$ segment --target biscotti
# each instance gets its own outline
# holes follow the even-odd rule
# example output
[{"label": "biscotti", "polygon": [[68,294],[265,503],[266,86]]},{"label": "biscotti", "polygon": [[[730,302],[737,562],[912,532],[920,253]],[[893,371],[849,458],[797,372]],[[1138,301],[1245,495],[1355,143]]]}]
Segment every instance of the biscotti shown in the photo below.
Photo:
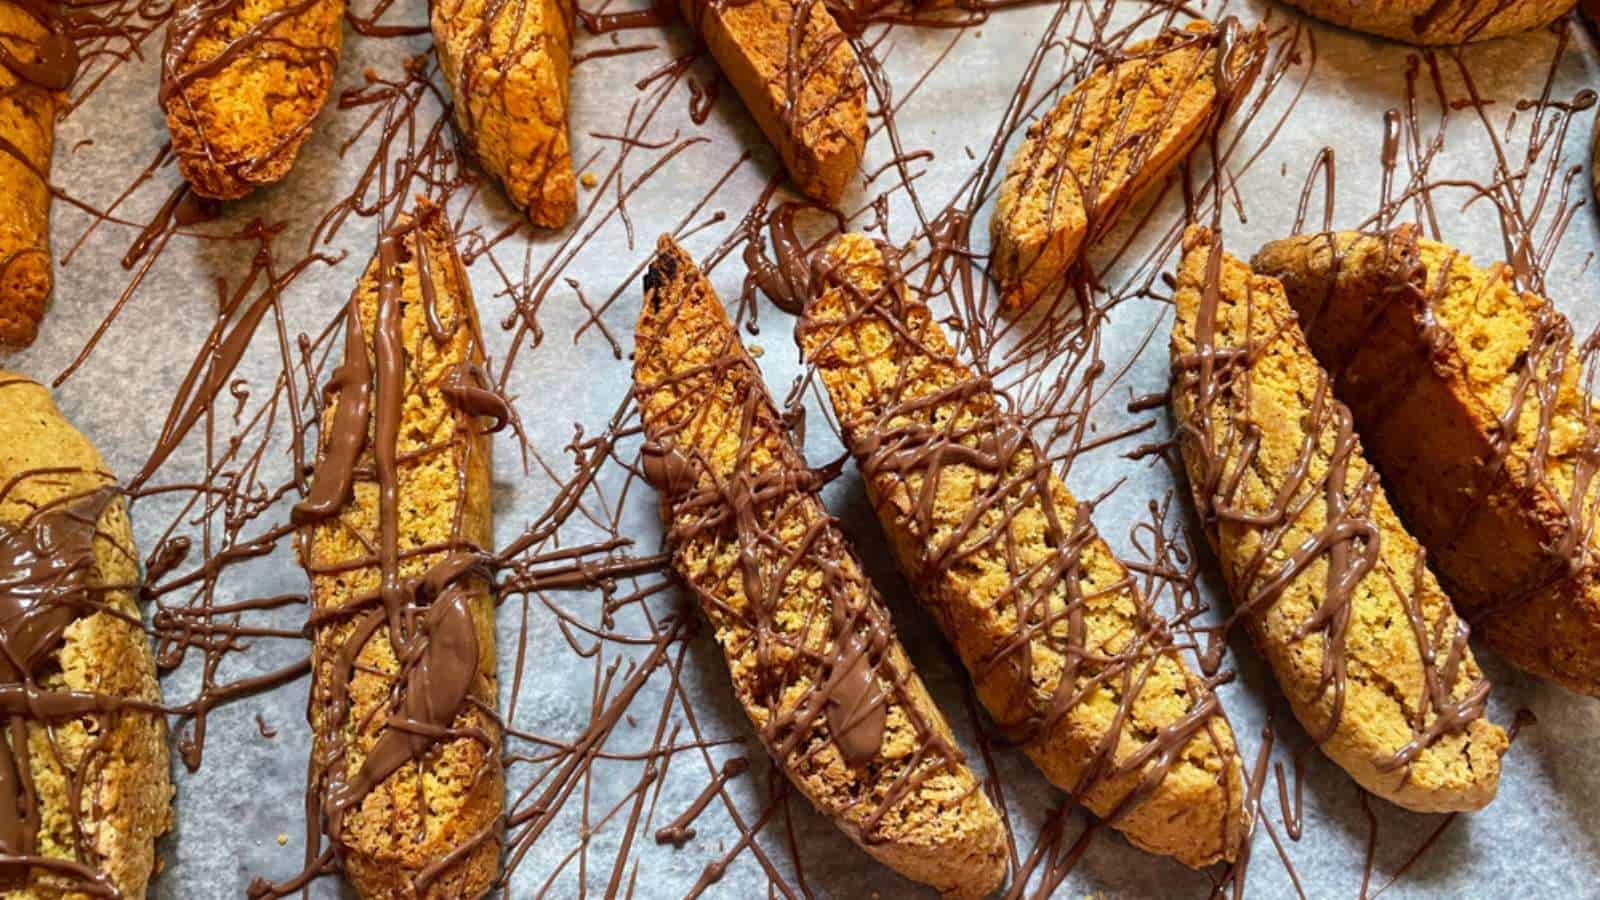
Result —
[{"label": "biscotti", "polygon": [[1515,289],[1508,265],[1477,268],[1466,255],[1419,236],[1409,224],[1386,234],[1341,233],[1303,236],[1269,244],[1255,256],[1257,269],[1279,276],[1305,327],[1310,348],[1329,371],[1406,523],[1422,542],[1461,612],[1488,646],[1517,666],[1584,693],[1600,696],[1600,549],[1596,533],[1600,486],[1593,477],[1600,450],[1600,416],[1593,411],[1571,325],[1544,297]]},{"label": "biscotti", "polygon": [[1243,772],[1230,728],[1211,689],[1188,670],[1161,621],[1093,527],[1090,507],[1070,495],[1022,423],[1004,408],[988,383],[959,361],[927,306],[909,296],[902,278],[870,238],[849,233],[826,250],[799,333],[805,356],[820,376],[901,569],[959,652],[990,715],[1052,781],[1125,833],[1133,844],[1197,867],[1234,857],[1247,830]]},{"label": "biscotti", "polygon": [[1424,551],[1400,523],[1364,454],[1347,409],[1334,397],[1330,380],[1311,354],[1280,284],[1224,253],[1214,233],[1193,225],[1184,234],[1171,341],[1173,414],[1193,496],[1234,600],[1234,620],[1242,619],[1300,721],[1325,753],[1371,793],[1409,809],[1429,813],[1483,808],[1495,796],[1507,735],[1483,716],[1489,688],[1467,645],[1468,632],[1425,563]]},{"label": "biscotti", "polygon": [[287,175],[329,94],[340,54],[345,5],[343,0],[266,0],[252,4],[238,0],[177,0],[166,34],[159,95],[180,171],[198,195],[219,199],[238,199],[259,186],[275,183]]},{"label": "biscotti", "polygon": [[[62,54],[45,52],[52,46],[71,47],[65,38],[51,33],[49,21],[39,18],[32,7],[6,0],[0,2],[0,84],[0,347],[28,347],[35,340],[53,285],[52,260],[49,242],[50,172],[58,94],[72,81],[75,56],[69,62],[59,58]],[[16,69],[7,58],[17,61]]]},{"label": "biscotti", "polygon": [[431,5],[431,25],[439,61],[453,96],[454,115],[474,159],[501,183],[509,199],[535,226],[561,228],[576,212],[576,189],[568,130],[568,103],[573,10],[570,0],[439,0]]},{"label": "biscotti", "polygon": [[425,204],[382,234],[378,253],[359,282],[345,314],[345,356],[330,378],[314,482],[292,516],[300,528],[300,554],[312,584],[313,682],[309,714],[314,734],[308,808],[315,808],[350,881],[362,897],[471,898],[485,894],[497,876],[502,804],[501,726],[497,717],[494,614],[486,557],[492,542],[487,417],[503,421],[506,410],[482,384],[482,347],[476,310],[443,210]]},{"label": "biscotti", "polygon": [[[837,204],[859,167],[866,141],[866,84],[864,74],[847,39],[825,4],[787,0],[750,0],[733,4],[708,0],[679,0],[682,15],[690,22],[780,158],[797,188],[809,197],[830,205]],[[803,12],[804,22],[795,20]]]},{"label": "biscotti", "polygon": [[[100,454],[59,412],[45,387],[0,370],[0,605],[6,612],[0,624],[0,705],[5,713],[0,752],[0,801],[10,813],[0,819],[0,840],[6,861],[0,868],[0,895],[25,898],[101,896],[143,897],[156,866],[154,841],[172,825],[167,732],[151,647],[139,623],[139,562],[126,505]],[[19,865],[18,858],[47,865]]]},{"label": "biscotti", "polygon": [[993,892],[1004,877],[1008,855],[1003,825],[893,633],[892,623],[835,521],[828,516],[817,495],[820,483],[793,445],[754,364],[706,279],[670,237],[663,236],[645,278],[645,296],[636,334],[634,388],[646,439],[642,462],[647,477],[661,493],[674,570],[697,597],[726,657],[736,694],[769,752],[795,786],[866,852],[905,877],[931,885],[950,897],[977,898]]},{"label": "biscotti", "polygon": [[1180,162],[1248,88],[1264,57],[1265,31],[1260,27],[1247,35],[1232,17],[1216,29],[1202,20],[1135,45],[1089,74],[1028,130],[1027,136],[1010,161],[990,227],[993,250],[992,267],[1008,306],[1029,306],[1051,289],[1079,258],[1087,243],[1109,231],[1125,209]]},{"label": "biscotti", "polygon": [[1577,0],[1283,0],[1289,5],[1311,16],[1333,24],[1415,45],[1444,45],[1491,39],[1541,28],[1572,10]]}]

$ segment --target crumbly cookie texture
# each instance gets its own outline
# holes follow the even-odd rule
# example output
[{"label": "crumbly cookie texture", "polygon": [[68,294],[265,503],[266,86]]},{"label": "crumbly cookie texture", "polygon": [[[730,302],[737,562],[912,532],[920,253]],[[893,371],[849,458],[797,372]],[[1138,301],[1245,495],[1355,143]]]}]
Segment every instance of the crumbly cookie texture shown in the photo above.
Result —
[{"label": "crumbly cookie texture", "polygon": [[345,5],[343,0],[178,0],[168,27],[162,61],[161,101],[181,173],[198,195],[220,199],[236,199],[261,186],[275,183],[287,175],[328,97],[339,58]]},{"label": "crumbly cookie texture", "polygon": [[926,305],[911,298],[873,240],[851,233],[835,240],[822,259],[826,273],[800,327],[801,346],[822,379],[902,570],[956,646],[988,711],[1003,728],[1032,731],[1023,748],[1049,779],[1124,832],[1133,844],[1197,867],[1234,857],[1247,830],[1243,772],[1230,727],[1207,686],[1190,672],[1131,577],[1096,533],[1084,507],[1071,495],[1020,425],[1007,416],[992,389],[959,359]]},{"label": "crumbly cookie texture", "polygon": [[456,119],[471,151],[481,166],[502,183],[508,198],[537,226],[552,228],[564,226],[576,212],[576,188],[568,130],[568,102],[573,11],[570,0],[440,0],[432,5],[431,24],[440,63],[453,95]]},{"label": "crumbly cookie texture", "polygon": [[1596,535],[1600,482],[1593,477],[1600,431],[1571,326],[1545,298],[1515,289],[1509,266],[1477,267],[1468,256],[1417,234],[1408,224],[1386,234],[1337,233],[1297,237],[1268,244],[1255,256],[1256,269],[1278,276],[1304,324],[1310,347],[1330,372],[1407,524],[1427,548],[1451,594],[1485,643],[1513,664],[1584,694],[1600,695],[1600,548]]},{"label": "crumbly cookie texture", "polygon": [[646,295],[637,329],[634,381],[647,438],[668,460],[663,511],[671,529],[674,568],[697,596],[726,656],[736,693],[768,750],[803,794],[871,856],[903,875],[958,898],[986,897],[1005,876],[1007,852],[1003,825],[895,636],[886,612],[843,535],[816,495],[817,481],[791,442],[756,368],[709,284],[684,252],[664,235],[645,280]]},{"label": "crumbly cookie texture", "polygon": [[[51,728],[36,719],[27,721],[28,753],[42,808],[38,839],[40,856],[86,863],[126,897],[143,897],[156,866],[155,839],[169,830],[173,822],[166,722],[162,715],[125,709],[120,712],[54,721]],[[75,691],[159,703],[161,698],[151,647],[137,621],[141,618],[136,601],[140,565],[124,500],[112,495],[95,527],[88,588],[117,615],[97,611],[68,625],[58,657],[59,668],[37,683],[47,691]],[[13,528],[39,509],[105,489],[115,491],[115,483],[97,449],[60,414],[45,387],[0,369],[0,483],[8,486],[0,506],[0,522]],[[26,884],[6,891],[6,896],[26,900],[85,896],[82,882],[57,871],[31,869]],[[71,809],[72,781],[80,792],[76,816]]]},{"label": "crumbly cookie texture", "polygon": [[[1196,146],[1232,99],[1246,89],[1265,48],[1265,32],[1261,28],[1230,42],[1207,21],[1194,21],[1186,27],[1128,47],[1123,56],[1094,70],[1031,127],[1009,164],[989,228],[994,248],[993,269],[1007,303],[1015,308],[1033,304],[1055,286],[1078,259],[1087,244],[1112,229],[1120,215]],[[1230,89],[1218,91],[1219,64],[1228,68]],[[1219,63],[1219,45],[1235,47],[1229,59]],[[1226,22],[1223,27],[1237,29],[1237,22]]]},{"label": "crumbly cookie texture", "polygon": [[[727,3],[710,0],[679,0],[683,16],[690,22],[772,146],[778,152],[796,187],[808,196],[832,206],[838,203],[859,167],[866,141],[866,84],[864,74],[846,38],[825,4],[774,0]],[[790,97],[791,82],[799,84],[798,97]],[[796,22],[797,9],[807,12],[804,23]]]},{"label": "crumbly cookie texture", "polygon": [[1540,28],[1571,11],[1577,0],[1282,0],[1288,4],[1311,16],[1336,25],[1414,45],[1440,45],[1486,40]]},{"label": "crumbly cookie texture", "polygon": [[[27,347],[35,340],[52,288],[53,279],[49,235],[50,190],[47,179],[51,164],[57,95],[25,80],[0,63],[0,347]],[[15,58],[32,64],[37,58],[36,43],[47,35],[43,25],[9,0],[0,0],[0,44]]]},{"label": "crumbly cookie texture", "polygon": [[[400,577],[418,579],[446,555],[444,548],[492,548],[489,439],[467,411],[442,389],[456,367],[481,361],[476,310],[442,212],[432,208],[419,213],[421,223],[400,222],[396,264],[404,386],[396,445]],[[416,763],[401,765],[347,811],[336,843],[347,877],[363,898],[475,898],[487,893],[498,872],[503,783],[496,701],[494,604],[487,581],[471,575],[463,580],[478,653],[467,700],[458,707],[447,736],[434,741]],[[385,731],[400,688],[401,666],[387,624],[379,623],[349,660],[344,660],[363,615],[326,617],[314,632],[310,716],[314,733],[312,783],[328,784],[324,760],[342,758],[344,781],[353,780]],[[300,554],[311,580],[313,605],[318,616],[359,604],[370,610],[380,590],[381,499],[379,481],[369,473],[354,480],[353,495],[333,518],[302,526]],[[364,343],[373,359],[382,278],[380,259],[374,259],[355,289]],[[372,473],[375,467],[376,426],[359,459],[358,472]],[[429,325],[429,302],[439,323],[455,326],[442,343]],[[337,411],[331,403],[322,427],[325,454]],[[341,696],[349,698],[344,716],[337,711]]]},{"label": "crumbly cookie texture", "polygon": [[1171,396],[1181,450],[1202,521],[1216,548],[1236,609],[1300,720],[1326,753],[1368,791],[1409,809],[1433,813],[1483,808],[1496,794],[1506,734],[1482,716],[1488,688],[1467,644],[1467,630],[1426,565],[1423,550],[1399,522],[1329,381],[1306,344],[1280,284],[1224,253],[1215,235],[1193,226],[1184,235],[1171,346],[1174,383]]}]

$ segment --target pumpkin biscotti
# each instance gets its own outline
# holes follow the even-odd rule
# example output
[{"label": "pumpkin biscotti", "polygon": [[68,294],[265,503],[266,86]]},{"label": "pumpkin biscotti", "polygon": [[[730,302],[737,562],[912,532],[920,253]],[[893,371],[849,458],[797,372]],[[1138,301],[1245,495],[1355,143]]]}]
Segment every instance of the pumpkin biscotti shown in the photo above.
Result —
[{"label": "pumpkin biscotti", "polygon": [[1217,551],[1235,609],[1303,725],[1326,753],[1368,791],[1406,808],[1424,812],[1466,811],[1484,807],[1495,795],[1507,736],[1483,715],[1489,687],[1468,648],[1468,633],[1426,564],[1424,551],[1399,522],[1356,436],[1350,413],[1333,395],[1332,383],[1310,352],[1281,285],[1224,253],[1214,233],[1192,226],[1184,235],[1171,344],[1173,379],[1171,398],[1181,452],[1201,519]]},{"label": "pumpkin biscotti", "polygon": [[343,0],[178,0],[168,27],[163,54],[159,96],[181,173],[199,196],[220,199],[238,199],[260,186],[278,182],[289,172],[329,94],[340,54],[345,5]]},{"label": "pumpkin biscotti", "polygon": [[23,377],[0,370],[0,605],[5,611],[0,630],[0,706],[4,711],[4,739],[0,739],[0,802],[9,812],[0,819],[0,844],[7,861],[0,873],[0,895],[43,898],[109,895],[143,897],[156,867],[155,840],[172,826],[167,732],[151,646],[139,624],[139,562],[126,505],[100,454],[59,412],[45,388]]},{"label": "pumpkin biscotti", "polygon": [[504,407],[482,382],[482,347],[475,307],[443,210],[425,203],[382,234],[379,250],[353,293],[346,314],[345,356],[328,383],[329,401],[310,495],[294,509],[300,554],[312,584],[313,681],[309,715],[314,734],[308,807],[316,811],[350,882],[362,898],[476,898],[488,891],[498,873],[503,779],[496,701],[494,606],[485,554],[492,545],[487,418],[504,420]]},{"label": "pumpkin biscotti", "polygon": [[1086,245],[1110,230],[1125,209],[1168,174],[1248,90],[1265,54],[1265,31],[1260,27],[1248,33],[1231,17],[1216,28],[1203,20],[1129,47],[1114,60],[1094,70],[1033,125],[1009,163],[991,223],[994,273],[1008,306],[1030,306],[1048,292],[1077,261]]},{"label": "pumpkin biscotti", "polygon": [[1336,25],[1414,45],[1446,45],[1491,39],[1541,28],[1572,11],[1576,0],[1283,0],[1289,5],[1311,16]]},{"label": "pumpkin biscotti", "polygon": [[1508,265],[1479,268],[1464,254],[1422,237],[1408,224],[1386,234],[1339,233],[1302,236],[1268,244],[1254,257],[1257,269],[1279,277],[1304,324],[1309,346],[1333,377],[1335,391],[1347,405],[1407,524],[1425,545],[1459,608],[1485,643],[1513,664],[1584,694],[1600,695],[1600,543],[1595,532],[1600,505],[1600,415],[1594,410],[1571,326],[1546,298],[1515,289]]},{"label": "pumpkin biscotti", "polygon": [[1071,496],[1021,422],[1005,410],[989,384],[958,360],[927,306],[913,298],[879,246],[863,235],[846,234],[824,254],[799,336],[806,357],[817,369],[903,572],[958,650],[988,711],[1051,780],[1119,829],[1136,845],[1197,867],[1233,858],[1247,830],[1243,771],[1229,726],[1210,688],[1188,670],[1159,618],[1093,527],[1090,507]]},{"label": "pumpkin biscotti", "polygon": [[731,4],[712,0],[678,0],[683,15],[699,35],[803,194],[829,205],[837,204],[858,168],[867,142],[865,75],[847,39],[824,3],[807,0],[748,0]]},{"label": "pumpkin biscotti", "polygon": [[431,5],[431,26],[440,63],[454,100],[455,118],[475,160],[501,183],[509,199],[535,225],[554,229],[565,225],[576,211],[576,191],[568,129],[568,103],[573,10],[570,0],[439,0]]},{"label": "pumpkin biscotti", "polygon": [[703,274],[669,236],[663,236],[644,280],[645,296],[636,334],[634,388],[646,439],[643,460],[646,476],[661,493],[674,569],[699,600],[726,656],[735,691],[764,744],[795,786],[869,854],[905,877],[931,885],[950,897],[977,898],[995,891],[1005,876],[1007,851],[1004,827],[900,645],[884,608],[839,528],[816,495],[821,484],[793,445],[749,355]]},{"label": "pumpkin biscotti", "polygon": [[0,347],[28,347],[35,340],[53,285],[52,260],[49,243],[50,172],[58,93],[70,85],[76,60],[59,58],[72,45],[22,5],[8,0],[0,0],[0,83]]}]

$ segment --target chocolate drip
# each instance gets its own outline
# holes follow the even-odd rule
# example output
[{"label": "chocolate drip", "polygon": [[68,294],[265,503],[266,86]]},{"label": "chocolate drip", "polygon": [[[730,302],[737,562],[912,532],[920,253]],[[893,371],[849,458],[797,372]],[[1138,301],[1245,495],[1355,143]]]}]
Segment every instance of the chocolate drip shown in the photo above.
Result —
[{"label": "chocolate drip", "polygon": [[[122,698],[98,693],[46,688],[39,683],[57,660],[68,627],[97,609],[96,588],[91,584],[96,568],[93,547],[100,519],[115,495],[111,489],[98,489],[41,508],[16,525],[0,524],[0,715],[5,719],[0,740],[0,886],[24,887],[31,866],[44,866],[66,874],[83,889],[102,896],[117,896],[116,888],[96,869],[95,859],[79,841],[73,848],[74,858],[44,858],[39,840],[43,812],[29,740],[29,722],[48,722],[116,712],[129,704]],[[81,826],[75,791],[73,806],[65,814]],[[57,473],[37,472],[17,477],[47,477]],[[15,480],[0,490],[0,498],[16,484]]]}]

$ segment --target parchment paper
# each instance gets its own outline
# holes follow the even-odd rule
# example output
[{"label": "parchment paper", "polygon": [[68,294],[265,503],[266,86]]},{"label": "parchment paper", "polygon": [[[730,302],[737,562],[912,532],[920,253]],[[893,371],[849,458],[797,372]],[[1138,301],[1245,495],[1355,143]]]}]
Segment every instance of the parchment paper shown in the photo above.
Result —
[{"label": "parchment paper", "polygon": [[[750,153],[692,221],[727,214],[687,240],[692,254],[710,253],[777,172],[775,160],[726,83],[703,126],[689,120],[689,84],[679,83],[644,133],[652,141],[695,139],[627,198],[627,218],[612,214],[563,269],[536,315],[543,339],[502,326],[515,309],[505,286],[527,282],[570,234],[515,233],[470,269],[497,374],[517,343],[507,382],[536,455],[525,465],[512,434],[497,437],[494,494],[497,543],[510,542],[550,507],[557,485],[545,472],[570,473],[575,426],[587,437],[602,433],[628,394],[627,354],[639,296],[635,274],[660,232],[676,226],[746,150]],[[1507,755],[1499,798],[1484,812],[1459,818],[1386,894],[1393,897],[1599,897],[1600,705],[1515,672],[1483,649],[1478,656],[1494,684],[1490,716],[1504,725],[1524,706],[1539,718]],[[747,754],[755,765],[727,789],[745,824],[760,817],[777,779],[730,694],[720,653],[702,631],[682,654],[682,683],[704,737],[737,743],[677,753],[647,794],[654,811],[621,852],[641,760],[598,762],[519,862],[505,896],[603,896],[622,855],[619,892],[641,897],[681,897],[740,837],[720,799],[693,823],[697,835],[680,849],[655,844],[652,833],[689,805],[724,758]],[[192,774],[176,761],[178,829],[160,845],[166,868],[151,888],[155,897],[239,897],[253,876],[286,879],[303,865],[307,681],[222,706],[210,716],[203,767]],[[1305,175],[1324,146],[1336,148],[1336,226],[1354,227],[1377,206],[1384,110],[1403,103],[1408,48],[1311,25],[1305,62],[1271,100],[1281,110],[1304,79],[1303,93],[1269,146],[1238,177],[1223,221],[1228,248],[1241,257],[1291,229]],[[56,392],[61,406],[126,479],[146,462],[179,384],[217,318],[217,278],[234,288],[258,245],[177,236],[162,251],[85,363]],[[967,31],[898,27],[877,47],[900,107],[895,120],[906,151],[932,150],[912,165],[922,201],[940,208],[982,155],[1053,8],[1008,10]],[[1272,781],[1264,807],[1308,897],[1375,895],[1443,820],[1363,799],[1344,773],[1313,751],[1303,758],[1304,837],[1288,840]],[[608,645],[598,659],[577,655],[551,609],[598,624],[602,595],[592,590],[510,600],[500,608],[501,702],[516,729],[562,742],[581,736],[594,711],[596,683],[614,661],[642,658],[648,646]],[[69,194],[103,209],[131,184],[168,138],[155,100],[159,29],[61,124],[53,180]],[[312,265],[289,284],[237,373],[250,393],[237,426],[228,394],[150,482],[192,483],[204,469],[208,428],[215,448],[246,429],[285,367],[277,334],[318,336],[337,312],[374,248],[375,223],[354,216],[325,250],[343,261]],[[285,263],[299,258],[322,210],[351,189],[376,140],[360,130],[367,108],[328,109],[285,182],[227,207],[224,220],[195,229],[216,236],[260,220],[284,228],[272,245]],[[598,37],[579,30],[577,52],[640,43],[655,49],[580,63],[572,78],[574,159],[604,179],[621,151],[638,80],[694,48],[677,25]],[[824,494],[878,581],[905,645],[978,768],[983,769],[960,667],[894,571],[852,467]],[[54,305],[37,346],[4,364],[46,381],[67,368],[135,275],[118,264],[137,229],[106,222],[59,269]],[[876,864],[794,796],[757,839],[793,889],[821,897],[930,896]],[[1101,335],[1109,370],[1127,372],[1094,408],[1094,428],[1107,433],[1145,419],[1126,412],[1128,397],[1165,390],[1170,307],[1157,296],[1120,303]],[[1161,412],[1153,431],[1077,458],[1069,482],[1080,497],[1113,490],[1096,515],[1101,532],[1126,556],[1130,526],[1176,487],[1165,464],[1122,458],[1135,442],[1165,438],[1171,425]],[[1212,878],[1137,850],[1110,831],[1096,838],[1057,896],[1205,897]],[[1248,765],[1270,715],[1279,738],[1272,757],[1288,766],[1308,741],[1244,641],[1234,640],[1228,664],[1239,676],[1220,690]],[[1465,51],[1491,120],[1503,126],[1517,99],[1539,96],[1559,37],[1548,30]],[[1579,209],[1549,265],[1548,289],[1582,336],[1597,324],[1594,208]],[[1064,799],[1014,750],[994,753],[1018,853],[1025,856]],[[636,554],[655,553],[661,539],[652,492],[638,482],[622,497],[623,469],[612,463],[585,503],[614,511]],[[305,592],[307,587],[286,541],[272,555],[227,567],[214,602]],[[430,50],[428,36],[368,39],[348,30],[337,89],[362,88],[366,70],[397,79],[407,58]],[[1505,256],[1494,209],[1456,192],[1437,206],[1445,237],[1485,262]],[[1432,176],[1494,179],[1489,133],[1470,110],[1456,112]],[[770,388],[780,398],[801,371],[789,318],[763,300],[755,344]],[[651,748],[671,679],[659,671],[641,689],[604,749],[618,756]],[[135,533],[146,553],[180,514],[182,533],[205,535],[180,491],[138,501]],[[224,660],[220,682],[271,670],[305,656],[303,641],[266,638]],[[1256,830],[1248,897],[1292,897],[1295,890],[1267,835]],[[1567,99],[1594,80],[1594,48],[1576,26],[1553,77],[1553,96]],[[743,851],[707,896],[756,897],[770,892],[764,868]],[[143,224],[179,182],[168,165],[131,193],[116,215]],[[486,237],[515,221],[504,201],[486,184],[465,218]],[[260,466],[264,484],[282,484],[292,473],[285,411]],[[59,259],[94,222],[90,215],[58,199],[53,234]],[[820,464],[840,451],[812,395],[807,455]],[[511,766],[507,797],[543,791],[550,766],[524,762]],[[1566,138],[1562,168],[1586,166],[1591,112],[1579,114]],[[202,672],[195,655],[163,681],[169,701],[192,699]],[[1281,28],[1302,20],[1284,9],[1255,1],[1225,10]],[[725,303],[737,299],[745,270],[735,253],[713,272]],[[599,207],[573,228],[585,235],[615,201],[615,182],[579,194]],[[607,535],[580,513],[559,531],[565,547]],[[915,222],[902,190],[891,195],[891,229],[903,237]],[[1151,213],[1164,227],[1183,216],[1174,182]],[[874,172],[894,156],[883,131],[875,132],[863,171]],[[305,614],[298,605],[248,619],[295,630]],[[638,149],[621,170],[630,182],[664,153]],[[638,608],[618,612],[616,632],[648,634]],[[893,187],[894,174],[851,190],[859,204]],[[631,280],[594,326],[577,293],[594,305]],[[421,3],[404,2],[385,22],[421,23]],[[675,704],[663,727],[690,739],[683,706]],[[536,756],[560,747],[512,739],[507,750]],[[1245,135],[1253,148],[1277,119],[1263,114]],[[515,707],[509,707],[519,646],[527,656]],[[346,896],[335,877],[313,885],[314,897]],[[656,614],[685,608],[671,591],[650,603]],[[1087,820],[1072,812],[1064,825],[1068,845]],[[715,70],[702,59],[689,76],[704,85]],[[286,517],[281,502],[246,533]],[[1513,165],[1520,165],[1525,136],[1507,144]],[[1180,493],[1170,514],[1193,527]],[[1375,846],[1370,885],[1363,885],[1365,855]],[[1311,222],[1321,218],[1322,187],[1316,184]],[[792,828],[801,864],[795,869],[785,828]],[[1212,577],[1207,599],[1229,609]],[[1438,59],[1458,88],[1453,58]]]}]

